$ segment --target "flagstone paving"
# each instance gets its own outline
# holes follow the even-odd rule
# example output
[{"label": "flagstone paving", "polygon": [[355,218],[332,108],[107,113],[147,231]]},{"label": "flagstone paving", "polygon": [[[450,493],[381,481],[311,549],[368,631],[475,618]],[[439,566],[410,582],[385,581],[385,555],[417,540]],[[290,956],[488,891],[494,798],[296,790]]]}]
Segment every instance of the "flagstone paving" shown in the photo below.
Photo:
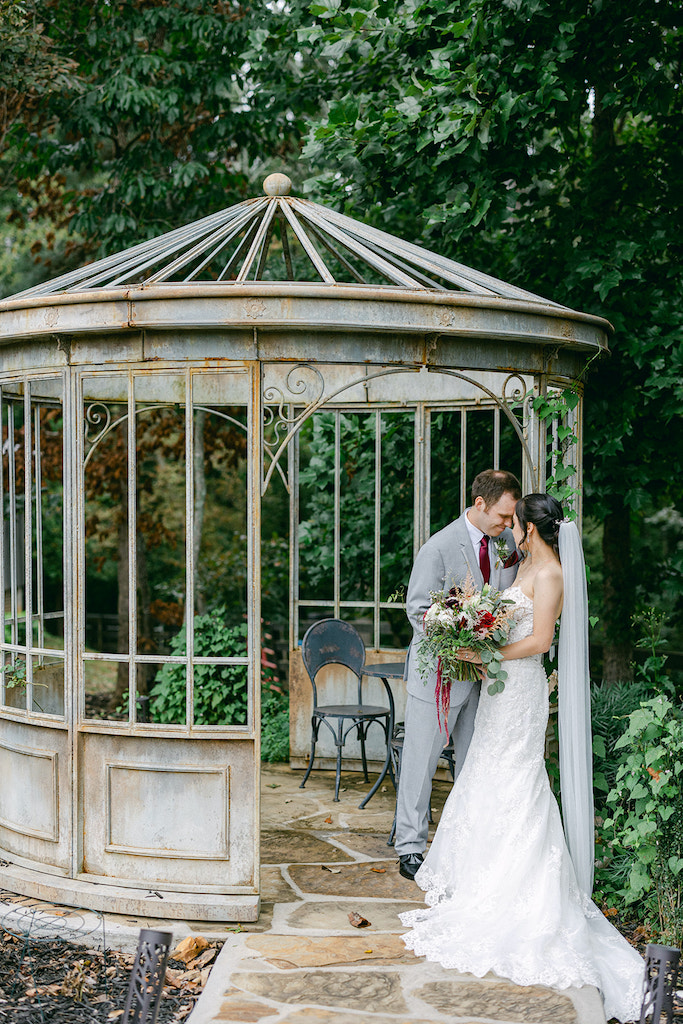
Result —
[{"label": "flagstone paving", "polygon": [[[369,788],[356,774],[343,773],[339,804],[333,803],[334,773],[314,771],[303,790],[298,788],[303,773],[279,765],[264,766],[262,784],[261,919],[225,936],[226,941],[202,995],[189,1020],[191,1024],[254,1022],[265,1024],[539,1024],[605,1024],[600,997],[594,988],[558,992],[541,986],[520,987],[491,975],[481,980],[433,965],[407,951],[400,937],[405,930],[397,914],[422,904],[420,887],[399,875],[396,854],[386,843],[394,813],[394,790],[389,781],[362,812],[357,806]],[[450,788],[447,782],[436,781],[433,798],[434,825]]]}]

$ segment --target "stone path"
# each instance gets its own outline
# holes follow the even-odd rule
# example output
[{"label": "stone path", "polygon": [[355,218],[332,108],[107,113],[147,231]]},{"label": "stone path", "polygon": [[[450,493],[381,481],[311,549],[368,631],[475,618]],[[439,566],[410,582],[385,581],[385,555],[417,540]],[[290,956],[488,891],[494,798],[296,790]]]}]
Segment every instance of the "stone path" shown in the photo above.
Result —
[{"label": "stone path", "polygon": [[[264,766],[262,785],[262,915],[257,923],[226,934],[226,941],[189,1023],[254,1022],[265,1024],[403,1024],[606,1024],[598,991],[588,988],[560,992],[539,986],[522,988],[492,976],[482,979],[449,971],[416,957],[403,946],[398,913],[422,904],[419,886],[400,877],[394,852],[385,844],[393,816],[394,794],[390,781],[362,812],[357,806],[368,787],[356,774],[344,774],[339,804],[333,802],[333,772],[313,772],[304,791],[298,788],[302,774],[283,766]],[[435,782],[434,813],[436,822],[450,785]],[[361,928],[352,926],[348,917],[355,914],[369,922]]]}]

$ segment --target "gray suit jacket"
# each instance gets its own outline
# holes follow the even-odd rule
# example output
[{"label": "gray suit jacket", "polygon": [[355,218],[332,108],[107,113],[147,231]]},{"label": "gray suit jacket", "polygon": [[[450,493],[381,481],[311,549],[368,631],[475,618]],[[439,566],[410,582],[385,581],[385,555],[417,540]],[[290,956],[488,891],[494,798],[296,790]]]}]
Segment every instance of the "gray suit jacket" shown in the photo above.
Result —
[{"label": "gray suit jacket", "polygon": [[[408,693],[421,700],[435,703],[436,672],[426,680],[419,674],[416,647],[423,634],[423,617],[431,602],[430,591],[436,591],[464,584],[469,571],[479,589],[484,581],[463,515],[432,536],[419,551],[412,570],[408,587],[406,611],[413,629],[413,636],[406,659],[404,676]],[[492,563],[490,585],[501,591],[514,582],[518,564],[506,569],[497,564],[495,558]],[[451,704],[455,705],[463,702],[472,686],[472,682],[453,682],[451,690]],[[506,529],[502,534],[511,555],[516,549],[511,529]]]}]

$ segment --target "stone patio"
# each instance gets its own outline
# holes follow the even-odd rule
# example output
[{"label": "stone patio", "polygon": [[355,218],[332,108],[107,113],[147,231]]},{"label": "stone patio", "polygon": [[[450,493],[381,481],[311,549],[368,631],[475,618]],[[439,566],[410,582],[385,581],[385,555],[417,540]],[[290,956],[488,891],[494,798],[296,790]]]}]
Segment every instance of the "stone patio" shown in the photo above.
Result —
[{"label": "stone patio", "polygon": [[[560,992],[539,986],[522,988],[492,976],[480,979],[450,971],[416,957],[402,945],[399,912],[422,904],[419,886],[400,877],[394,851],[385,844],[393,819],[394,791],[389,781],[362,812],[357,806],[369,787],[357,773],[344,774],[339,804],[333,803],[334,773],[314,771],[303,791],[298,788],[303,772],[292,772],[287,765],[264,766],[262,777],[262,914],[257,924],[243,925],[238,933],[226,929],[225,943],[189,1024],[212,1024],[216,1022],[258,1022],[264,1024],[427,1024],[433,1022],[457,1024],[605,1024],[600,997],[592,987]],[[434,789],[434,818],[436,823],[450,784],[437,779]],[[357,915],[358,928],[350,922],[349,915]]]}]

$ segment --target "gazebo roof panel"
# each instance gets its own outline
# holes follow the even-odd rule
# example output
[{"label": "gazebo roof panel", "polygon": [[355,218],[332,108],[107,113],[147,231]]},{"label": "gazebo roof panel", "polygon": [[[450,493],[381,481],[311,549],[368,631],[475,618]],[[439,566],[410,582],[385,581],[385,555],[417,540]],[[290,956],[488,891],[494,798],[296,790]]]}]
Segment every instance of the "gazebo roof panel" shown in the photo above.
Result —
[{"label": "gazebo roof panel", "polygon": [[423,292],[457,293],[538,303],[559,310],[564,307],[313,202],[288,195],[291,184],[285,175],[271,175],[264,183],[265,197],[250,199],[9,297],[15,299],[46,297],[68,293],[126,288],[144,289],[166,285],[290,281],[298,283],[365,284],[378,288],[400,288]]}]

